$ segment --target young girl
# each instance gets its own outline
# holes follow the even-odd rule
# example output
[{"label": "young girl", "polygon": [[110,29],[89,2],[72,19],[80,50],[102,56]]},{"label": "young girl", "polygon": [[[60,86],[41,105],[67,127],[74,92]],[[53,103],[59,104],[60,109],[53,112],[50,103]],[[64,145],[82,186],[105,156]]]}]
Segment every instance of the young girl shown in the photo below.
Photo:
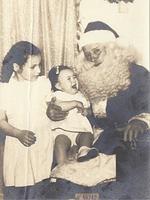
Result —
[{"label": "young girl", "polygon": [[85,110],[89,108],[90,106],[89,102],[85,98],[78,89],[78,82],[76,77],[72,69],[66,66],[58,66],[52,68],[49,73],[49,77],[54,93],[53,97],[56,97],[56,104],[61,107],[63,111],[68,111],[68,115],[65,120],[53,122],[51,123],[54,134],[55,144],[54,151],[56,159],[57,164],[62,164],[68,161],[67,156],[68,151],[69,151],[71,146],[77,144],[79,150],[77,156],[77,161],[81,162],[97,156],[99,152],[95,148],[91,148],[93,141],[93,131],[91,126],[87,118],[83,115]]},{"label": "young girl", "polygon": [[40,67],[41,61],[41,53],[39,48],[28,42],[24,41],[21,41],[13,45],[5,57],[3,62],[2,73],[2,78],[3,82],[9,82],[1,84],[0,103],[0,130],[6,135],[4,155],[4,182],[6,187],[5,194],[5,199],[32,199],[41,188],[42,180],[49,178],[51,169],[53,146],[51,136],[49,129],[49,120],[46,115],[46,107],[47,109],[46,99],[51,90],[49,82],[45,77],[39,76],[41,71]]}]

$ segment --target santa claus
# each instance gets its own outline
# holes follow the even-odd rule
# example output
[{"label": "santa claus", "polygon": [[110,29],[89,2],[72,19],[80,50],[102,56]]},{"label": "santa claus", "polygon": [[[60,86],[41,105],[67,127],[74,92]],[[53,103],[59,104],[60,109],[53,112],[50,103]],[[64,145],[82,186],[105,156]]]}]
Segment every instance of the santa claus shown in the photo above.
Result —
[{"label": "santa claus", "polygon": [[[137,55],[135,50],[131,46],[126,44],[110,26],[100,21],[96,21],[88,24],[79,42],[79,46],[81,50],[75,69],[79,80],[81,90],[90,101],[93,109],[93,118],[91,115],[89,118],[92,124],[103,129],[103,131],[94,146],[99,149],[99,152],[107,154],[117,153],[117,170],[118,178],[123,181],[114,183],[111,189],[108,186],[104,193],[109,193],[109,197],[116,199],[115,193],[129,195],[125,198],[133,197],[134,199],[146,197],[144,191],[148,191],[147,179],[147,175],[149,163],[148,155],[150,151],[150,135],[148,134],[150,125],[150,116],[149,97],[150,91],[149,86],[150,84],[149,73],[147,69],[141,66],[137,65]],[[66,114],[52,102],[51,103],[47,111],[48,116],[53,120],[60,120],[64,118]],[[141,183],[145,185],[144,189],[138,190],[139,187],[141,187]]]},{"label": "santa claus", "polygon": [[[117,173],[118,177],[121,182],[116,182],[111,188],[107,188],[104,193],[111,197],[116,195],[127,194],[132,197],[137,198],[141,195],[143,199],[147,193],[143,193],[143,189],[139,191],[137,188],[141,187],[141,183],[146,185],[148,176],[147,177],[148,160],[150,149],[150,144],[149,142],[150,136],[148,132],[150,125],[150,120],[149,97],[150,91],[149,87],[150,83],[148,70],[141,66],[137,65],[137,55],[135,50],[131,46],[126,44],[110,26],[100,21],[96,21],[88,24],[79,42],[79,46],[81,50],[75,69],[79,80],[81,90],[90,101],[93,109],[93,118],[91,115],[89,118],[92,124],[103,129],[103,131],[94,146],[99,149],[99,152],[107,154],[117,153]],[[47,111],[48,116],[53,120],[62,120],[66,115],[53,103],[51,103]]]},{"label": "santa claus", "polygon": [[[81,90],[85,94],[92,104],[93,112],[96,118],[96,123],[105,130],[105,137],[109,131],[115,132],[115,135],[111,141],[112,145],[107,146],[111,138],[110,133],[106,140],[107,148],[106,146],[105,152],[112,153],[115,144],[114,139],[116,137],[116,130],[122,131],[122,136],[124,133],[124,141],[130,141],[134,145],[138,135],[146,132],[150,125],[149,102],[148,100],[149,96],[149,72],[143,67],[136,64],[137,60],[137,54],[133,47],[129,44],[127,45],[124,40],[120,38],[118,34],[108,25],[100,21],[96,21],[88,24],[79,42],[79,46],[82,51],[79,57],[78,62],[75,67],[75,69],[78,75]],[[102,145],[104,147],[104,142],[102,139]]]}]

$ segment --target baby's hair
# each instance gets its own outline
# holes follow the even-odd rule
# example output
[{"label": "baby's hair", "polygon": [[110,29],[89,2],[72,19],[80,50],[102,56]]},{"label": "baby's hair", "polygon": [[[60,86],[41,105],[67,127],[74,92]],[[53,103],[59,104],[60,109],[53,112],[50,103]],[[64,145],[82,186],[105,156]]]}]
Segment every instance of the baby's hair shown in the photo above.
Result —
[{"label": "baby's hair", "polygon": [[57,91],[59,90],[55,87],[58,81],[58,79],[60,71],[65,70],[67,69],[72,70],[72,68],[65,65],[57,65],[59,66],[55,66],[51,68],[48,74],[48,77],[51,83],[52,89],[53,91]]},{"label": "baby's hair", "polygon": [[9,80],[14,70],[13,65],[15,63],[19,65],[20,67],[21,68],[26,62],[28,58],[28,56],[33,55],[40,55],[41,53],[40,49],[33,44],[27,41],[20,41],[16,43],[10,48],[10,49],[6,55],[3,60],[1,72],[1,82],[9,82]]}]

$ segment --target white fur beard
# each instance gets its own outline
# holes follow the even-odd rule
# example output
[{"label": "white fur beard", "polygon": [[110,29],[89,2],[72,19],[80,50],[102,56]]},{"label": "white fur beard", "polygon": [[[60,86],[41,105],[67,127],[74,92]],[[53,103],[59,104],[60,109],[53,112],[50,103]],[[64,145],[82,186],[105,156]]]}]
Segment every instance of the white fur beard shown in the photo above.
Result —
[{"label": "white fur beard", "polygon": [[101,102],[111,97],[116,96],[119,91],[125,90],[129,87],[130,83],[130,79],[129,66],[123,66],[123,63],[122,66],[114,65],[112,65],[108,67],[96,66],[98,67],[93,67],[87,71],[83,71],[79,74],[79,78],[80,88],[81,92],[89,99],[93,106],[94,110],[93,110],[95,115],[98,116],[103,116],[105,115],[104,108],[101,108]]}]

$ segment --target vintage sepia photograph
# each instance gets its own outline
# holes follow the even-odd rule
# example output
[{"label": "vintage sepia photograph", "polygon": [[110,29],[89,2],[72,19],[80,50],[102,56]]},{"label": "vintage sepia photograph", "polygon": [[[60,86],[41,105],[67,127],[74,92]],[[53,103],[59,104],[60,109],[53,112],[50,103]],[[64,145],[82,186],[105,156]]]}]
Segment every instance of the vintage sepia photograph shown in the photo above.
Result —
[{"label": "vintage sepia photograph", "polygon": [[0,0],[0,200],[137,200],[150,200],[150,90],[149,45],[149,0]]}]

